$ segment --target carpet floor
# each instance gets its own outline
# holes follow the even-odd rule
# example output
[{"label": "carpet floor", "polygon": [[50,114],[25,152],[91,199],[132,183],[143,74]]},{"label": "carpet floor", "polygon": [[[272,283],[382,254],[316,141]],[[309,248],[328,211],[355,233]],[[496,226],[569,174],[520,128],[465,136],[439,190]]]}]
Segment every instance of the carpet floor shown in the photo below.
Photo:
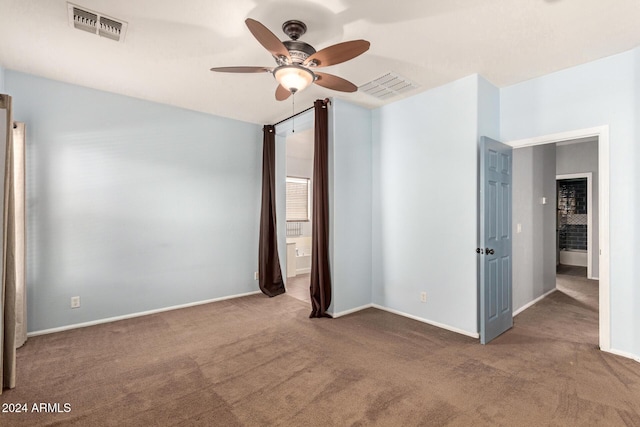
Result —
[{"label": "carpet floor", "polygon": [[[271,426],[444,426],[586,426],[640,426],[640,363],[598,351],[597,282],[569,276],[558,276],[558,290],[515,318],[515,327],[484,347],[473,339],[376,309],[368,309],[337,319],[309,319],[309,305],[286,294],[271,299],[256,295],[32,338],[18,351],[18,387],[0,395],[4,410],[11,404],[27,404],[27,413],[0,413],[1,426],[77,425],[82,426]],[[55,412],[33,412],[33,404],[40,405]]]}]

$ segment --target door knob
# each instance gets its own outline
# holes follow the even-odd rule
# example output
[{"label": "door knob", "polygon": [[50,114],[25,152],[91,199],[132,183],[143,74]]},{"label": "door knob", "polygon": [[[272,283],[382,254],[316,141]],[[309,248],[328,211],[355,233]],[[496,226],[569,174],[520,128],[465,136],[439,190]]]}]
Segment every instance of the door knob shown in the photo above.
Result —
[{"label": "door knob", "polygon": [[486,254],[492,255],[494,254],[494,250],[492,249],[486,248],[485,250]]}]

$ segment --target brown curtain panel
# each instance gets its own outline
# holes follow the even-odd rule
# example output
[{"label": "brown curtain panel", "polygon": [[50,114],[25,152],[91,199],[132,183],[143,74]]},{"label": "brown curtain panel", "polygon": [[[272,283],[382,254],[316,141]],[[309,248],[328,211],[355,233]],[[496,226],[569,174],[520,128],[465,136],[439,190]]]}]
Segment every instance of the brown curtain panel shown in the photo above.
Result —
[{"label": "brown curtain panel", "polygon": [[285,290],[278,253],[276,219],[275,164],[275,126],[268,125],[263,127],[263,158],[262,193],[259,245],[259,287],[264,294],[271,297],[284,293]]},{"label": "brown curtain panel", "polygon": [[312,255],[310,285],[310,292],[312,307],[311,318],[326,317],[332,317],[326,312],[331,302],[331,283],[328,246],[329,236],[328,182],[328,100],[315,100],[314,105],[315,112],[313,186],[312,215]]}]

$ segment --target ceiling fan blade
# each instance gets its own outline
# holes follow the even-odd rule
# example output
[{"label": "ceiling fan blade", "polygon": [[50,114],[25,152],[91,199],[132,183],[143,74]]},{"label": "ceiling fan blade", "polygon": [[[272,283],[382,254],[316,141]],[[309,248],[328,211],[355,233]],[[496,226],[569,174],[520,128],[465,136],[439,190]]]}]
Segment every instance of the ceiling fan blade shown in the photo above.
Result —
[{"label": "ceiling fan blade", "polygon": [[291,94],[291,92],[281,85],[278,85],[278,86],[275,93],[276,100],[281,101],[286,100]]},{"label": "ceiling fan blade", "polygon": [[338,64],[347,61],[356,57],[367,51],[370,46],[370,42],[363,40],[354,40],[333,45],[323,49],[310,56],[305,60],[303,65],[309,65],[313,60],[316,64],[316,67],[323,67]]},{"label": "ceiling fan blade", "polygon": [[355,92],[358,88],[352,83],[344,79],[331,74],[315,72],[313,73],[317,76],[317,80],[314,83],[321,86],[326,88],[344,92]]},{"label": "ceiling fan blade", "polygon": [[209,70],[216,72],[239,73],[259,73],[270,72],[273,70],[267,67],[247,66],[239,66],[235,67],[214,67]]},{"label": "ceiling fan blade", "polygon": [[286,58],[290,59],[289,52],[283,43],[271,31],[258,21],[248,18],[245,22],[247,26],[258,42],[274,56],[283,56]]}]

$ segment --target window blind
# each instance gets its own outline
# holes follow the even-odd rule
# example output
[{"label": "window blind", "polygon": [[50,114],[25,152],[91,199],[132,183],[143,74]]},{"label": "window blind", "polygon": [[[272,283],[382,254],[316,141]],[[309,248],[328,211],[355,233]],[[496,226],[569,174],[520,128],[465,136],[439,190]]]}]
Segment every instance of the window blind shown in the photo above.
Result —
[{"label": "window blind", "polygon": [[300,178],[286,177],[286,221],[309,221],[310,202],[309,193],[310,179],[306,178]]}]

